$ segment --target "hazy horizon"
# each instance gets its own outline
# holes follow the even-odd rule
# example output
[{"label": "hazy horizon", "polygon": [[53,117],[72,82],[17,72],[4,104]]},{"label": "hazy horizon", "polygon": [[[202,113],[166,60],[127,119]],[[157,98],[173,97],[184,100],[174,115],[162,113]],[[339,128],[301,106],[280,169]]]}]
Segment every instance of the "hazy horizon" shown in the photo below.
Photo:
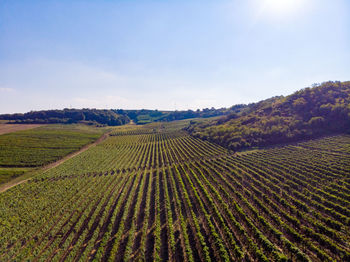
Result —
[{"label": "hazy horizon", "polygon": [[274,96],[287,95],[316,83],[332,80],[346,81],[350,79],[348,71],[350,67],[350,2],[343,0],[269,0],[171,1],[41,1],[5,1],[0,4],[0,113],[21,113],[35,110],[73,108],[137,109],[179,110],[229,107],[236,104],[256,102]]}]

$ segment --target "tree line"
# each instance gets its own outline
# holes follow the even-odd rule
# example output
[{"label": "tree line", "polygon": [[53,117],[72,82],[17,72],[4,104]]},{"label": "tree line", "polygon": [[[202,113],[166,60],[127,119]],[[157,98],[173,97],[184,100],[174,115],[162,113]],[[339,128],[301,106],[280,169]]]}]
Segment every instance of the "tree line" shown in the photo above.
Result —
[{"label": "tree line", "polygon": [[247,109],[239,114],[233,113],[212,121],[193,121],[187,129],[193,136],[214,142],[234,150],[242,149],[254,146],[264,146],[281,143],[291,142],[320,136],[329,134],[350,132],[350,82],[329,81],[321,84],[315,84],[311,87],[303,89],[285,97],[275,97],[252,104],[248,105]]},{"label": "tree line", "polygon": [[0,120],[9,120],[13,123],[24,124],[49,124],[58,123],[67,124],[78,123],[97,124],[108,125],[112,126],[123,125],[129,122],[131,120],[125,115],[121,115],[111,110],[87,109],[68,109],[66,108],[62,110],[53,110],[31,111],[27,113],[7,114],[0,115]]},{"label": "tree line", "polygon": [[212,108],[206,108],[201,110],[163,111],[143,109],[139,110],[133,110],[113,109],[109,110],[105,109],[75,109],[51,110],[31,111],[27,113],[6,114],[0,115],[0,120],[7,120],[12,123],[23,124],[50,124],[57,123],[66,124],[79,123],[103,125],[115,126],[127,124],[132,120],[135,123],[140,125],[159,121],[164,121],[168,122],[177,120],[181,120],[193,118],[206,118],[225,115],[232,113],[237,113],[246,108],[246,105],[237,105],[230,108],[222,108],[218,109]]}]

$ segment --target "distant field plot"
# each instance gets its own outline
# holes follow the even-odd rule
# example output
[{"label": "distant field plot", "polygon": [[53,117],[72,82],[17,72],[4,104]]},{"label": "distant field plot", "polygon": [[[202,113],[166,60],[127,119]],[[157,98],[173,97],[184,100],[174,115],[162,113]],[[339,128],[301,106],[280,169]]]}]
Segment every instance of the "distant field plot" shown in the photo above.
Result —
[{"label": "distant field plot", "polygon": [[23,130],[32,129],[38,127],[43,125],[33,124],[9,124],[1,123],[0,121],[0,135],[8,133],[10,133]]},{"label": "distant field plot", "polygon": [[10,189],[0,195],[0,261],[158,261],[162,260],[193,261],[350,261],[350,156],[347,150],[350,145],[349,135],[340,135],[286,146],[235,154],[222,147],[190,136],[180,129],[185,123],[143,126],[139,128],[129,127],[121,128],[103,142],[56,167],[39,174],[28,182]]},{"label": "distant field plot", "polygon": [[[190,124],[191,121],[196,121],[196,119],[191,119],[187,120],[183,120],[168,122],[154,122],[146,125],[140,126],[134,125],[122,126],[114,128],[114,130],[111,134],[112,136],[129,135],[153,134],[156,134],[164,132],[178,131],[186,127]],[[202,120],[200,121],[206,121],[204,120],[200,119]],[[212,118],[210,119],[214,119],[216,118]]]},{"label": "distant field plot", "polygon": [[29,130],[6,134],[0,136],[0,167],[34,167],[43,165],[56,160],[68,154],[97,139],[102,133],[91,128],[75,126],[65,126],[53,125]]}]

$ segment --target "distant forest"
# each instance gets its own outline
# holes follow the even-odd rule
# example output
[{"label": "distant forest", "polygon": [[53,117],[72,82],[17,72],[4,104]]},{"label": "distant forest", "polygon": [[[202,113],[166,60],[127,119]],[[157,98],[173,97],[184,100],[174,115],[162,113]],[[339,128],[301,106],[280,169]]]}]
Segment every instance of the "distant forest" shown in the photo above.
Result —
[{"label": "distant forest", "polygon": [[115,111],[117,114],[126,115],[137,124],[145,124],[158,121],[163,121],[168,122],[177,120],[181,120],[193,118],[207,118],[226,115],[234,113],[239,113],[246,109],[247,105],[240,104],[242,105],[236,105],[229,108],[222,108],[218,109],[212,108],[207,108],[200,110],[172,111],[168,111],[148,110],[144,109],[140,110],[124,110],[120,109]]},{"label": "distant forest", "polygon": [[187,119],[192,118],[206,118],[225,115],[233,113],[239,113],[247,107],[246,105],[236,105],[228,109],[224,108],[218,109],[213,108],[193,111],[194,110],[180,111],[168,111],[148,110],[144,109],[140,110],[125,110],[121,109],[111,110],[87,109],[72,109],[54,110],[32,111],[27,113],[7,114],[0,115],[0,120],[7,120],[12,123],[25,124],[46,124],[61,123],[66,124],[77,123],[96,124],[114,126],[128,124],[131,120],[137,124],[145,124],[157,121],[170,121]]},{"label": "distant forest", "polygon": [[296,141],[336,133],[348,133],[350,129],[350,81],[346,82],[333,82],[331,81],[320,84],[316,84],[311,88],[306,88],[296,92],[291,95],[271,98],[254,104],[250,104],[245,110],[240,113],[233,113],[212,121],[193,121],[187,129],[193,136],[220,144],[233,150],[237,150],[257,146],[264,146]]},{"label": "distant forest", "polygon": [[85,109],[64,109],[62,110],[55,110],[33,111],[27,113],[21,114],[8,114],[0,115],[0,120],[8,120],[12,123],[25,124],[46,124],[61,123],[66,124],[77,123],[98,124],[114,126],[119,125],[124,125],[130,121],[128,117],[124,115],[120,115],[111,110]]}]

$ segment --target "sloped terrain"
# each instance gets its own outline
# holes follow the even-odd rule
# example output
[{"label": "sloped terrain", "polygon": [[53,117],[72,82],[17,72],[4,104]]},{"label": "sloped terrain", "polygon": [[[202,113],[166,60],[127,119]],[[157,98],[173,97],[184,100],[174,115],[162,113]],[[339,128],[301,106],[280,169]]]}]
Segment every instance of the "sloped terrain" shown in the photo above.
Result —
[{"label": "sloped terrain", "polygon": [[44,172],[27,182],[0,194],[0,224],[0,261],[28,260],[33,261],[120,261],[124,260],[229,261],[346,261],[350,259],[349,239],[350,235],[350,137],[345,135],[336,136],[265,150],[258,150],[235,154],[220,146],[192,137],[180,130],[184,124],[170,124],[130,129],[117,129],[108,139],[57,167]]},{"label": "sloped terrain", "polygon": [[277,144],[303,140],[327,135],[350,132],[350,82],[328,82],[310,88],[306,88],[286,97],[276,97],[262,101],[258,103],[249,105],[248,110],[240,114],[233,114],[210,121],[194,121],[187,129],[193,136],[216,143],[233,150],[238,150],[260,146],[266,146]]}]

